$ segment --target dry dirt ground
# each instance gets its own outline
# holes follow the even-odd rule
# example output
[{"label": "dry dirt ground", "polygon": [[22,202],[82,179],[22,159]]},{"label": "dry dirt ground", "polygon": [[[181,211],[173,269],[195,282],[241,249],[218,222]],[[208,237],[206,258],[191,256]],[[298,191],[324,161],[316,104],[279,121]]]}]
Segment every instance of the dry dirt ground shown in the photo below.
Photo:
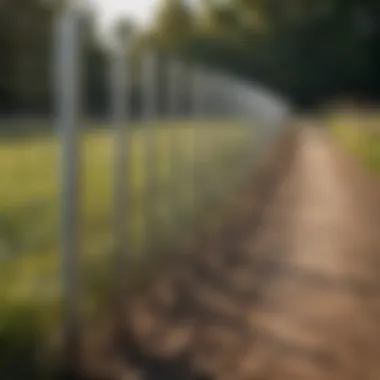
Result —
[{"label": "dry dirt ground", "polygon": [[296,380],[300,379],[317,380],[363,380],[380,380],[380,234],[380,184],[353,161],[343,155],[333,144],[326,133],[316,128],[304,127],[297,134],[296,147],[285,176],[268,199],[260,221],[249,217],[251,204],[246,206],[244,223],[226,228],[200,248],[196,259],[192,259],[157,278],[149,288],[134,297],[127,305],[125,322],[126,332],[117,351],[119,373],[115,378],[150,380]]}]

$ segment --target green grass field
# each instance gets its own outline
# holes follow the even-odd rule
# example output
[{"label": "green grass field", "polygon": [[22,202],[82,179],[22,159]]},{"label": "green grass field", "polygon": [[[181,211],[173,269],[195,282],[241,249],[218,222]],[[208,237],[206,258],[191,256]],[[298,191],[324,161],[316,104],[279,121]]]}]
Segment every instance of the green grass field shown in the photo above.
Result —
[{"label": "green grass field", "polygon": [[380,115],[375,113],[362,113],[358,114],[350,113],[337,113],[330,116],[328,122],[333,134],[346,150],[357,157],[370,169],[380,174]]},{"label": "green grass field", "polygon": [[[59,224],[59,142],[53,135],[44,134],[37,136],[0,138],[0,171],[2,178],[0,196],[0,352],[8,343],[17,341],[17,335],[23,343],[29,333],[35,329],[44,333],[53,331],[59,326],[61,286],[60,279]],[[126,231],[130,247],[129,255],[143,258],[146,240],[147,214],[155,210],[155,218],[150,227],[155,231],[153,246],[174,241],[203,207],[194,207],[194,195],[201,206],[227,191],[244,168],[247,152],[252,149],[246,126],[208,122],[204,124],[156,125],[153,130],[136,126],[129,129],[128,138],[129,152],[129,227]],[[112,232],[113,212],[112,196],[113,192],[113,137],[111,131],[97,130],[83,133],[81,198],[83,202],[81,228],[83,238],[80,261],[85,300],[91,300],[90,294],[95,291],[94,285],[99,279],[112,277],[113,248],[113,236]],[[152,164],[148,172],[146,168],[147,150],[149,145]],[[147,186],[152,182],[155,188],[148,195]],[[14,356],[20,356],[20,350],[15,348]]]}]

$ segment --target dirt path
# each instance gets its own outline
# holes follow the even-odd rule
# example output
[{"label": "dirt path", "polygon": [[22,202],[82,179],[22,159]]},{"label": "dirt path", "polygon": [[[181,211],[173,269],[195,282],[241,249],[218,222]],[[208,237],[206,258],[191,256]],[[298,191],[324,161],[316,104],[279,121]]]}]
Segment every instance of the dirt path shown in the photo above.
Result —
[{"label": "dirt path", "polygon": [[122,361],[132,367],[137,379],[179,379],[246,380],[261,379],[275,380],[380,379],[380,236],[376,238],[376,227],[380,225],[380,192],[376,191],[364,173],[344,158],[321,131],[305,127],[300,133],[298,147],[287,180],[282,183],[267,208],[259,229],[254,236],[247,227],[238,239],[227,240],[222,238],[208,247],[202,258],[158,280],[151,289],[132,303],[127,323],[130,333],[126,341]]},{"label": "dirt path", "polygon": [[305,128],[302,134],[302,143],[290,177],[277,200],[283,211],[285,238],[283,242],[284,251],[276,251],[274,259],[279,268],[272,281],[266,283],[263,298],[265,302],[260,310],[252,308],[250,325],[262,334],[262,341],[255,341],[248,359],[247,379],[251,376],[274,379],[377,379],[380,375],[378,360],[380,353],[380,289],[379,266],[375,267],[372,253],[380,254],[379,245],[374,253],[369,251],[369,245],[378,243],[372,232],[374,221],[360,200],[372,196],[372,206],[376,208],[380,198],[375,199],[373,193],[366,193],[360,186],[364,180],[360,172],[347,168],[347,164],[332,145],[320,131]]}]

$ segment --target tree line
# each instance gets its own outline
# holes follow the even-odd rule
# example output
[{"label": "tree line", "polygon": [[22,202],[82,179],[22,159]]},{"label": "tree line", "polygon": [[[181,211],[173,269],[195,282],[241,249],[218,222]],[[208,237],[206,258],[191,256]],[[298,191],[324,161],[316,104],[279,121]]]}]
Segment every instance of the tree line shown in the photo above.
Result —
[{"label": "tree line", "polygon": [[[146,46],[155,47],[160,62],[174,55],[190,62],[196,62],[225,70],[247,79],[263,84],[286,96],[301,107],[318,105],[334,97],[345,96],[367,99],[376,99],[380,94],[380,2],[360,0],[231,0],[222,2],[214,0],[204,0],[198,9],[190,8],[184,0],[162,0],[155,21],[149,30],[134,33],[132,53],[133,62],[137,63]],[[30,0],[3,0],[0,9],[0,110],[1,114],[37,113],[44,114],[54,112],[53,72],[54,23],[60,6],[54,1]],[[99,40],[93,14],[90,9],[83,21],[82,39],[83,45],[85,108],[92,115],[102,116],[107,112],[109,99],[108,76],[109,53],[105,44]],[[141,87],[138,74],[139,64],[134,66],[132,101],[134,112],[139,113],[141,99]],[[133,30],[133,26],[126,20],[117,27],[123,26]],[[158,75],[158,90],[164,85]]]}]

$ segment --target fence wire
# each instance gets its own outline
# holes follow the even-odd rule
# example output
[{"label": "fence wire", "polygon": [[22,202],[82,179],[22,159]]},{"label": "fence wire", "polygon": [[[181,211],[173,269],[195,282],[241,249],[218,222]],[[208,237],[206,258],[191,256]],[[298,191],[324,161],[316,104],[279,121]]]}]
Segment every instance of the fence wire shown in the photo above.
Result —
[{"label": "fence wire", "polygon": [[[33,139],[20,133],[15,139],[0,138],[0,155],[3,180],[19,190],[17,194],[11,190],[0,193],[0,205],[9,202],[20,217],[13,223],[6,207],[0,212],[0,247],[2,272],[10,274],[2,279],[9,290],[0,295],[10,311],[27,303],[46,317],[45,307],[55,305],[60,314],[63,306],[62,321],[55,310],[47,325],[54,325],[60,320],[66,347],[72,349],[87,309],[92,310],[102,292],[109,287],[121,290],[131,272],[131,262],[149,260],[187,236],[205,217],[210,211],[222,206],[254,171],[280,135],[289,115],[289,108],[285,101],[264,89],[196,62],[191,62],[147,49],[138,61],[140,77],[133,75],[132,58],[128,51],[131,36],[122,36],[109,55],[109,118],[94,123],[84,110],[86,94],[80,27],[80,12],[70,7],[57,20],[54,50],[55,58],[56,130],[48,116],[34,123],[48,125],[43,134]],[[138,119],[132,105],[136,83],[138,87]],[[37,219],[41,220],[39,232],[30,237]],[[20,294],[21,282],[28,289],[23,298]],[[25,275],[24,267],[35,268]],[[18,123],[31,124],[26,119]]]}]

